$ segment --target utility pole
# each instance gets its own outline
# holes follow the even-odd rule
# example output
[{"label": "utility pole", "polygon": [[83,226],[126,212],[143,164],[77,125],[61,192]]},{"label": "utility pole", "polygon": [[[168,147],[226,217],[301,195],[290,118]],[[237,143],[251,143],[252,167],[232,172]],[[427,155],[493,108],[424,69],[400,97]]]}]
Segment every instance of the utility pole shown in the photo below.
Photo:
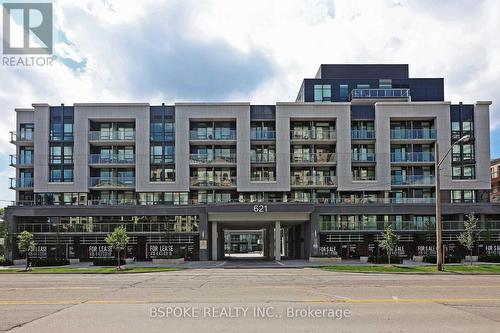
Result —
[{"label": "utility pole", "polygon": [[440,174],[439,151],[439,145],[436,140],[435,147],[435,210],[436,214],[435,218],[436,228],[436,262],[438,271],[442,271],[443,269],[442,242],[442,235],[441,210],[440,187]]}]

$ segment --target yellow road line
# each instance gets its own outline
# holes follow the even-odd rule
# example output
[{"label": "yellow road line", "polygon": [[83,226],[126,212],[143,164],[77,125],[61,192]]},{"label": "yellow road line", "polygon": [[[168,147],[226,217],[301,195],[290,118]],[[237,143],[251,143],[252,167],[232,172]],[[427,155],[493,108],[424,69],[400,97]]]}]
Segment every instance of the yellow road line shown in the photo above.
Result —
[{"label": "yellow road line", "polygon": [[[449,303],[447,302],[454,303],[476,302],[487,301],[500,301],[500,298],[399,298],[393,297],[395,298],[378,298],[356,299],[345,298],[339,299],[329,299],[288,301],[292,303],[310,303],[321,304],[344,303]],[[175,304],[178,302],[169,302],[142,300],[88,300],[90,301],[78,300],[0,300],[0,305],[65,305],[88,304],[106,304],[110,305],[117,304]],[[205,303],[224,304],[224,302],[201,302]],[[195,302],[190,302],[193,304],[198,304]],[[284,303],[279,301],[275,303]],[[183,302],[183,304],[190,304],[188,303]]]}]

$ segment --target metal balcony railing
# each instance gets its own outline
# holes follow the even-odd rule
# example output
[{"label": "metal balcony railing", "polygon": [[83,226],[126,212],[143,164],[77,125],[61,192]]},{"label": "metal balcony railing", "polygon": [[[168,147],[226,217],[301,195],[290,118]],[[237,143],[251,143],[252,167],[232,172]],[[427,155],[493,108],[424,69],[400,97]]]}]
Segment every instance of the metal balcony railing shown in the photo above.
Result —
[{"label": "metal balcony railing", "polygon": [[391,89],[353,89],[351,92],[351,99],[366,98],[410,98],[410,89],[404,89],[395,88]]},{"label": "metal balcony railing", "polygon": [[334,176],[292,176],[290,180],[290,184],[293,186],[335,186],[336,184],[336,177]]},{"label": "metal balcony railing", "polygon": [[135,186],[135,177],[90,177],[89,182],[89,187],[100,188],[131,188]]},{"label": "metal balcony railing", "polygon": [[190,154],[190,164],[232,164],[236,163],[236,154],[232,154],[229,156],[216,156],[210,155],[194,154]]},{"label": "metal balcony railing", "polygon": [[252,162],[250,163],[275,163],[276,161],[275,155],[267,154],[254,154],[256,155],[251,155],[250,161]]},{"label": "metal balcony railing", "polygon": [[433,162],[435,157],[433,152],[412,152],[398,153],[392,152],[391,155],[391,162]]},{"label": "metal balcony railing", "polygon": [[414,175],[405,175],[407,176],[399,175],[394,175],[392,176],[391,177],[391,184],[394,185],[434,185],[435,178],[434,176]]},{"label": "metal balcony railing", "polygon": [[111,132],[103,131],[90,131],[88,136],[88,140],[91,141],[134,141],[135,139],[135,135],[136,135],[135,131],[121,132],[123,131],[109,131]]},{"label": "metal balcony railing", "polygon": [[391,140],[424,140],[426,139],[433,140],[437,138],[437,133],[435,129],[427,129],[391,129]]},{"label": "metal balcony railing", "polygon": [[211,132],[200,132],[196,130],[191,130],[190,133],[190,139],[193,140],[205,140],[209,141],[214,140],[236,140],[236,130],[234,129],[227,129],[227,130]]},{"label": "metal balcony railing", "polygon": [[335,163],[336,161],[336,154],[334,153],[305,153],[300,154],[292,153],[291,156],[291,163]]},{"label": "metal balcony railing", "polygon": [[191,177],[190,180],[190,185],[194,187],[232,187],[236,186],[236,177],[219,178],[217,177],[211,178],[207,178]]},{"label": "metal balcony railing", "polygon": [[10,185],[9,188],[12,189],[16,189],[31,188],[34,186],[33,179],[31,178],[9,178]]},{"label": "metal balcony railing", "polygon": [[134,154],[125,156],[120,154],[90,154],[89,157],[89,164],[131,164],[135,163],[135,156]]},{"label": "metal balcony railing", "polygon": [[373,130],[351,130],[351,139],[358,140],[374,140],[375,138],[375,131]]},{"label": "metal balcony railing", "polygon": [[276,137],[276,132],[273,130],[251,130],[250,135],[251,140],[274,140]]},{"label": "metal balcony railing", "polygon": [[374,176],[369,176],[353,175],[352,178],[353,181],[375,181],[376,179],[376,177]]},{"label": "metal balcony railing", "polygon": [[293,140],[332,140],[336,139],[336,131],[332,130],[313,128],[314,129],[292,130],[290,132],[290,139]]}]

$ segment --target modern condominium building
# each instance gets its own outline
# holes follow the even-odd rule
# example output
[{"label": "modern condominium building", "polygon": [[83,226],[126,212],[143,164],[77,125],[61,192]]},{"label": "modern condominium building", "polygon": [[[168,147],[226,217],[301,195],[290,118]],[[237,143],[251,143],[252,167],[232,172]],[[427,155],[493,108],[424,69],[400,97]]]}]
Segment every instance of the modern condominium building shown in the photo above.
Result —
[{"label": "modern condominium building", "polygon": [[[480,101],[470,104],[445,102],[443,78],[409,78],[408,65],[321,65],[315,78],[304,79],[295,102],[279,102],[274,105],[252,105],[248,103],[176,103],[172,105],[151,105],[147,103],[80,103],[72,105],[33,104],[30,109],[17,109],[17,126],[11,137],[17,153],[10,158],[17,175],[11,181],[11,188],[16,191],[16,202],[5,211],[12,237],[25,229],[34,233],[37,246],[34,257],[61,256],[83,260],[113,256],[103,238],[118,225],[124,225],[131,239],[126,255],[141,261],[172,254],[194,260],[214,260],[223,258],[227,249],[241,249],[240,239],[251,239],[242,247],[258,249],[268,258],[307,258],[320,255],[353,258],[378,254],[382,230],[390,223],[400,238],[398,255],[407,257],[435,254],[435,169],[439,161],[444,244],[448,255],[464,253],[455,236],[462,230],[465,215],[473,211],[480,220],[477,250],[481,253],[500,253],[500,205],[490,202],[489,102]],[[250,234],[247,238],[238,236],[238,231]]]}]

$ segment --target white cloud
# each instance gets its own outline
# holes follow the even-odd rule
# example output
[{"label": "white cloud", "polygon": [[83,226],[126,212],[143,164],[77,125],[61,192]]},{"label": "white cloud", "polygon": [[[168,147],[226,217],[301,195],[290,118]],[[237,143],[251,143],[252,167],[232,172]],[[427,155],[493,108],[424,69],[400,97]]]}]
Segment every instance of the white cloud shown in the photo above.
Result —
[{"label": "white cloud", "polygon": [[[150,101],[154,103],[190,98],[192,91],[171,91],[174,85],[194,86],[195,92],[205,97],[216,91],[217,98],[248,100],[257,103],[294,100],[303,77],[313,77],[320,63],[410,63],[410,75],[417,77],[444,77],[446,100],[459,101],[493,100],[492,127],[500,127],[500,108],[494,98],[500,95],[498,76],[500,69],[500,2],[495,0],[479,1],[342,1],[320,0],[298,1],[260,0],[246,1],[238,0],[174,1],[94,0],[76,1],[54,1],[56,27],[63,32],[69,43],[58,42],[56,49],[58,53],[77,62],[86,60],[85,72],[79,72],[59,63],[50,68],[10,68],[0,65],[0,102],[3,119],[0,129],[5,134],[0,142],[0,153],[14,152],[8,141],[8,131],[14,128],[14,107],[29,107],[33,102],[47,102],[53,104],[95,101]],[[225,89],[231,82],[223,81],[225,94],[217,90],[217,82],[211,86],[205,82],[210,79],[199,75],[200,86],[187,81],[186,75],[194,76],[191,62],[196,62],[196,70],[215,76],[219,70],[230,80],[238,81],[234,89]],[[161,62],[163,55],[180,54],[187,57],[192,53],[187,64],[177,59],[173,63]],[[222,67],[220,59],[236,64],[235,70],[241,71],[241,77]],[[270,73],[256,71],[256,76],[243,70],[244,64],[253,64]],[[0,191],[0,200],[14,195],[3,187]],[[222,49],[226,58],[214,51],[214,46]],[[220,64],[211,68],[218,59]]]}]

